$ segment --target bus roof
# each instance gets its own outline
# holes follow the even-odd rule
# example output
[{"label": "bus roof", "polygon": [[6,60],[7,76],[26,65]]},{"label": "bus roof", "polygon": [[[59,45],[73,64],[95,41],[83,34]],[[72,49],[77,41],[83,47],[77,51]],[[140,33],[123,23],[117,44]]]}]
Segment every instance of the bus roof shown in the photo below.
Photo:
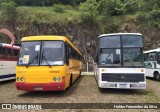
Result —
[{"label": "bus roof", "polygon": [[12,44],[0,43],[0,47],[2,47],[6,48],[19,50],[20,47],[18,46],[12,45]]},{"label": "bus roof", "polygon": [[145,53],[156,52],[160,52],[160,48],[156,48],[158,49],[154,49],[143,52]]},{"label": "bus roof", "polygon": [[142,36],[142,34],[138,33],[112,33],[108,34],[103,34],[98,37],[108,36],[119,35],[137,35]]},{"label": "bus roof", "polygon": [[33,36],[23,37],[21,40],[21,42],[29,41],[42,40],[60,40],[65,41],[71,45],[80,55],[82,55],[80,51],[76,48],[68,38],[64,36],[55,36],[49,35],[46,35],[42,36]]}]

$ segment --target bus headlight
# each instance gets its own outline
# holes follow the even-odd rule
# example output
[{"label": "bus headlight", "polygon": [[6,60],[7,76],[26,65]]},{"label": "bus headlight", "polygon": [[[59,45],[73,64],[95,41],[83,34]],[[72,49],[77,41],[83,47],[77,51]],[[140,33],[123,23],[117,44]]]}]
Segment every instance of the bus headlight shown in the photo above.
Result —
[{"label": "bus headlight", "polygon": [[53,82],[62,82],[62,77],[53,77]]},{"label": "bus headlight", "polygon": [[24,77],[18,77],[17,76],[16,81],[20,82],[24,82]]},{"label": "bus headlight", "polygon": [[18,77],[17,76],[16,81],[20,81],[20,78]]},{"label": "bus headlight", "polygon": [[24,81],[24,77],[21,77],[21,81]]},{"label": "bus headlight", "polygon": [[103,72],[107,72],[106,71],[104,68],[100,70]]},{"label": "bus headlight", "polygon": [[141,72],[144,72],[144,69],[141,69]]}]

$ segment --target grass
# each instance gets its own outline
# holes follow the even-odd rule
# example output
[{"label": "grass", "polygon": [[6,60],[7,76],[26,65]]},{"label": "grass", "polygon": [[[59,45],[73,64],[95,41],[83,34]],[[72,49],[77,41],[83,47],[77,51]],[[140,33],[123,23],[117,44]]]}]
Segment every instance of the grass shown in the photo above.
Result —
[{"label": "grass", "polygon": [[71,7],[67,6],[64,6],[65,11],[63,13],[55,12],[54,11],[54,7],[31,7],[21,6],[23,7],[19,7],[18,6],[17,11],[19,14],[19,20],[29,21],[34,22],[32,21],[43,22],[65,22],[67,20],[71,21],[79,18],[80,12],[76,9],[70,6]]}]

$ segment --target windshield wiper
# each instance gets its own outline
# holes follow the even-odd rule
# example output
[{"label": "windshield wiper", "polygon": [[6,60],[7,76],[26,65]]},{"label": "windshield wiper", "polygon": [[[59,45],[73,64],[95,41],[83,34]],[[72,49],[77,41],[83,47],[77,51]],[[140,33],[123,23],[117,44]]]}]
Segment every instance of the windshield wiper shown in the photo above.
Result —
[{"label": "windshield wiper", "polygon": [[26,67],[26,68],[30,67],[28,66],[33,63],[35,59],[38,59],[38,52],[37,55],[30,61],[29,62]]},{"label": "windshield wiper", "polygon": [[43,55],[43,51],[42,53],[42,59],[44,59],[49,67],[52,68],[52,67],[49,63],[45,56]]}]

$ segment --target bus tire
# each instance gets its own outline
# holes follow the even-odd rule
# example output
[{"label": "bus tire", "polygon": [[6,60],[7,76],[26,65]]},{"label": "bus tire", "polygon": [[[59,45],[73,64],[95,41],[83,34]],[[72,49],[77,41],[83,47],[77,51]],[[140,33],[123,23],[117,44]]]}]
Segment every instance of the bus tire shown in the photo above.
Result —
[{"label": "bus tire", "polygon": [[157,72],[154,73],[154,78],[155,80],[159,80],[160,78],[160,74]]}]

